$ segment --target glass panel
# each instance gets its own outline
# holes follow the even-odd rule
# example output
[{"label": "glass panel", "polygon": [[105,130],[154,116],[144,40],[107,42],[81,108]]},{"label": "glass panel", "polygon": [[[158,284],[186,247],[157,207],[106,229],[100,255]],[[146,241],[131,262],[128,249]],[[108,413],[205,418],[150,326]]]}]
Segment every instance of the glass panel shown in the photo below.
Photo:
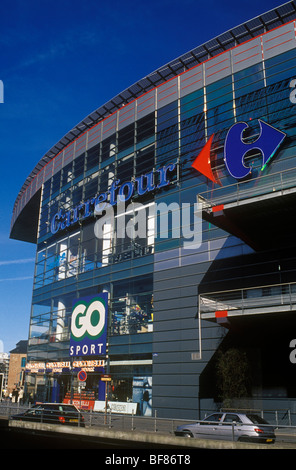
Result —
[{"label": "glass panel", "polygon": [[137,141],[138,143],[152,136],[154,136],[155,130],[155,113],[152,113],[137,121],[136,126]]},{"label": "glass panel", "polygon": [[96,238],[94,232],[94,224],[89,224],[84,226],[82,232],[81,254],[81,258],[80,271],[83,272],[94,269],[96,266],[95,261],[96,263],[97,249],[96,242]]},{"label": "glass panel", "polygon": [[86,171],[88,171],[93,168],[99,169],[99,160],[100,148],[100,144],[98,144],[96,145],[87,151],[86,162]]},{"label": "glass panel", "polygon": [[45,343],[49,341],[50,331],[50,300],[33,305],[32,308],[32,312],[30,325],[29,338],[29,345],[40,344]]},{"label": "glass panel", "polygon": [[152,294],[153,284],[152,275],[141,278],[136,278],[125,281],[121,281],[114,283],[113,288],[112,315],[112,323],[111,327],[112,335],[117,335],[141,333],[147,332],[152,330],[153,310],[153,292]]},{"label": "glass panel", "polygon": [[118,132],[118,152],[120,152],[128,148],[134,149],[133,148],[134,144],[135,130],[135,126],[134,122]]},{"label": "glass panel", "polygon": [[61,183],[61,171],[58,171],[52,178],[52,195],[53,195],[58,192],[59,192],[60,187]]},{"label": "glass panel", "polygon": [[116,136],[114,133],[113,135],[106,139],[102,142],[102,161],[106,161],[107,160],[111,157],[115,157],[116,149]]},{"label": "glass panel", "polygon": [[133,176],[134,157],[134,153],[123,158],[117,162],[117,179],[121,180],[121,182],[124,182],[130,180]]},{"label": "glass panel", "polygon": [[73,163],[71,162],[63,168],[62,173],[62,186],[64,186],[68,184],[72,181],[73,177],[73,173],[72,169],[73,167]]},{"label": "glass panel", "polygon": [[85,154],[82,154],[82,155],[76,158],[75,157],[74,164],[74,178],[76,178],[82,175],[84,171],[84,166]]},{"label": "glass panel", "polygon": [[43,191],[43,202],[48,199],[50,195],[51,183],[51,179],[47,180],[44,184]]},{"label": "glass panel", "polygon": [[85,181],[84,188],[84,200],[86,200],[93,197],[97,194],[98,190],[98,175],[96,174],[95,176],[91,178],[87,181]]},{"label": "glass panel", "polygon": [[292,77],[296,75],[296,49],[291,50],[286,52],[282,54],[272,58],[265,61],[265,65],[267,85],[269,85],[284,79],[288,77]]},{"label": "glass panel", "polygon": [[55,342],[68,341],[70,338],[70,330],[73,301],[75,297],[75,293],[61,295],[53,299],[53,306],[51,318],[51,342]]},{"label": "glass panel", "polygon": [[155,158],[154,156],[155,154],[154,145],[152,145],[148,147],[137,151],[136,156],[136,176],[140,176],[145,174],[151,171],[154,167]]},{"label": "glass panel", "polygon": [[264,87],[264,82],[263,65],[264,64],[260,63],[253,66],[243,70],[234,74],[234,81],[235,97],[238,98],[241,96]]},{"label": "glass panel", "polygon": [[114,164],[113,164],[104,168],[101,172],[99,179],[99,189],[100,193],[108,191],[108,190],[111,185],[114,178],[115,172]]},{"label": "glass panel", "polygon": [[69,277],[74,276],[78,274],[79,266],[79,248],[80,236],[80,232],[77,233],[69,237],[68,244],[68,252],[67,259],[68,263],[67,268],[67,277]]}]

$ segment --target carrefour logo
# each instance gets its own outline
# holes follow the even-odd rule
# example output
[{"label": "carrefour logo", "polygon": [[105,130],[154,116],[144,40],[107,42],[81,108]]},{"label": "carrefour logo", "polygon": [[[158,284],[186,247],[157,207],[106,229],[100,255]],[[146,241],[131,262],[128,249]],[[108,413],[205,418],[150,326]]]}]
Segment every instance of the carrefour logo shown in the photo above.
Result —
[{"label": "carrefour logo", "polygon": [[71,320],[70,354],[70,356],[101,355],[106,355],[106,330],[108,303],[108,298],[107,293],[102,293],[97,296],[79,299],[74,302]]},{"label": "carrefour logo", "polygon": [[[250,175],[252,171],[251,167],[246,166],[245,162],[245,158],[250,151],[255,150],[259,150],[262,155],[262,163],[261,170],[263,170],[275,154],[282,143],[286,136],[283,132],[277,129],[261,120],[258,120],[260,131],[260,135],[255,141],[247,143],[244,138],[244,132],[250,128],[246,122],[239,122],[233,125],[229,130],[224,143],[224,159],[225,165],[230,175],[237,179],[242,179]],[[219,178],[212,169],[211,162],[211,148],[214,135],[212,135],[191,166],[204,175],[213,182],[221,185]]]}]

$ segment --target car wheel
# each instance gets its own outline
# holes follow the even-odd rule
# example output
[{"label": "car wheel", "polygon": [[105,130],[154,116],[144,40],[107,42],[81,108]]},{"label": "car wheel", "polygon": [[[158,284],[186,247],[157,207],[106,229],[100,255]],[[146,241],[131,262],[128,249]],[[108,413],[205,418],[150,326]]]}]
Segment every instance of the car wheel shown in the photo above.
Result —
[{"label": "car wheel", "polygon": [[193,436],[189,431],[185,431],[183,434],[183,437],[189,438],[193,438]]}]

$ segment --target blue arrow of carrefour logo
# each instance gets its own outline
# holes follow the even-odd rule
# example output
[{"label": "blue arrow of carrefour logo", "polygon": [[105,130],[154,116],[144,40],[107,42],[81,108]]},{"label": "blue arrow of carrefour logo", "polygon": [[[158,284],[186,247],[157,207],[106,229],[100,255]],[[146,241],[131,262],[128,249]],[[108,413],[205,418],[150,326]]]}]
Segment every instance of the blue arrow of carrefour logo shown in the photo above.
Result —
[{"label": "blue arrow of carrefour logo", "polygon": [[[230,175],[237,179],[243,179],[251,173],[252,169],[244,164],[244,160],[248,152],[255,149],[259,150],[262,154],[262,165],[261,170],[263,170],[271,159],[285,138],[286,134],[261,120],[258,120],[260,127],[260,135],[253,143],[247,143],[243,141],[243,133],[249,126],[244,122],[240,122],[233,125],[228,132],[225,140],[224,149],[224,161]],[[211,166],[212,157],[211,156],[211,148],[214,135],[212,135],[192,164],[192,167],[204,175],[215,183],[221,184],[217,176],[213,172]]]},{"label": "blue arrow of carrefour logo", "polygon": [[260,128],[260,134],[257,140],[249,144],[243,141],[243,132],[249,127],[247,123],[241,122],[237,123],[230,128],[225,141],[224,150],[224,160],[229,173],[235,178],[240,179],[246,177],[251,171],[250,167],[245,166],[244,159],[248,152],[255,149],[261,151],[263,160],[261,170],[263,170],[283,141],[286,135],[263,121],[259,120]]}]

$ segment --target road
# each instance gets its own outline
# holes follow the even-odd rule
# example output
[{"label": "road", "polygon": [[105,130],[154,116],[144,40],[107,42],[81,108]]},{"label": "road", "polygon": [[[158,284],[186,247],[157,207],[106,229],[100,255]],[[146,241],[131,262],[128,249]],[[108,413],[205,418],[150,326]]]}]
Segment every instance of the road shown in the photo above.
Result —
[{"label": "road", "polygon": [[8,427],[8,420],[4,419],[0,419],[0,450],[23,449],[29,450],[38,449],[101,449],[109,453],[113,450],[147,450],[152,449],[157,450],[166,449],[166,451],[170,449],[179,448],[174,445],[155,443],[136,442],[131,439],[130,441],[120,439],[86,436],[79,434],[56,434],[52,432],[43,432],[35,431],[31,429],[27,430]]}]

